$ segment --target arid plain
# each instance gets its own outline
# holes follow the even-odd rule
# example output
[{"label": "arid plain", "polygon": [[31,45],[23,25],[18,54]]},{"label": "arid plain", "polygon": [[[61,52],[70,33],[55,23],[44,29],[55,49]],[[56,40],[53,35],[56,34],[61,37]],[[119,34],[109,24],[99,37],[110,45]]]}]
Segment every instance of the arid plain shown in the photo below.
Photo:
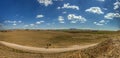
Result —
[{"label": "arid plain", "polygon": [[[1,31],[0,34],[0,41],[1,41],[17,44],[25,46],[34,47],[44,48],[48,49],[55,48],[65,48],[71,46],[77,45],[82,46],[94,44],[98,43],[98,45],[97,45],[83,49],[73,50],[75,51],[69,51],[58,53],[35,53],[23,51],[11,48],[4,45],[0,44],[0,58],[99,58],[99,57],[105,58],[105,57],[109,58],[110,57],[106,56],[103,57],[103,53],[104,54],[108,55],[106,54],[111,53],[110,52],[106,51],[102,51],[108,49],[112,46],[109,46],[110,45],[112,45],[112,41],[113,42],[118,44],[119,43],[120,33],[119,31],[105,31],[89,30],[10,30],[6,31]],[[120,55],[116,56],[114,56],[114,53],[113,55],[111,49],[110,51],[113,56],[113,57],[111,56],[112,58],[117,57],[116,58],[120,57]],[[107,44],[102,45],[104,44],[102,43],[106,43]],[[107,45],[107,46],[103,46],[106,45]],[[98,46],[98,50],[97,48]],[[117,51],[119,51],[118,49]],[[107,52],[108,52],[108,53],[105,53]],[[118,52],[117,54],[119,54]],[[114,42],[115,41],[117,42]]]}]

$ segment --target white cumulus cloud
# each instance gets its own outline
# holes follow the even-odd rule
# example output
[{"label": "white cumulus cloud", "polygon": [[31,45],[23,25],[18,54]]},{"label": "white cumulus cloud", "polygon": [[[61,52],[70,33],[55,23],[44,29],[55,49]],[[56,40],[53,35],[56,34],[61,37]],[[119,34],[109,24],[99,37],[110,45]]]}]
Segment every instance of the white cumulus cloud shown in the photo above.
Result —
[{"label": "white cumulus cloud", "polygon": [[13,20],[15,21],[7,20],[6,19],[5,23],[17,23],[17,21]]},{"label": "white cumulus cloud", "polygon": [[114,6],[114,10],[115,10],[119,9],[120,5],[120,2],[118,1],[113,4]]},{"label": "white cumulus cloud", "polygon": [[107,19],[119,18],[120,18],[120,14],[118,13],[108,13],[103,17]]},{"label": "white cumulus cloud", "polygon": [[70,14],[67,16],[69,21],[70,19],[72,23],[75,23],[79,21],[79,22],[83,23],[87,21],[84,17],[80,16],[81,15],[78,16],[74,14]]},{"label": "white cumulus cloud", "polygon": [[63,16],[59,16],[58,19],[59,22],[62,23],[66,23],[64,21],[64,17]]},{"label": "white cumulus cloud", "polygon": [[46,6],[53,4],[53,1],[51,0],[37,0],[40,4],[44,4]]},{"label": "white cumulus cloud", "polygon": [[74,5],[70,5],[70,3],[67,3],[65,4],[61,7],[56,8],[59,9],[74,9],[79,10],[79,6]]},{"label": "white cumulus cloud", "polygon": [[39,15],[37,15],[36,18],[43,18],[45,16],[41,14]]},{"label": "white cumulus cloud", "polygon": [[101,26],[106,24],[110,21],[101,20],[98,22],[94,22],[95,25]]},{"label": "white cumulus cloud", "polygon": [[40,24],[45,22],[44,21],[37,21],[36,24]]},{"label": "white cumulus cloud", "polygon": [[98,14],[104,14],[104,13],[101,9],[100,7],[91,7],[91,8],[84,10],[87,12]]},{"label": "white cumulus cloud", "polygon": [[20,19],[19,21],[13,20],[7,20],[3,22],[7,24],[12,24],[14,26],[21,24],[22,22]]},{"label": "white cumulus cloud", "polygon": [[99,22],[94,22],[94,24],[100,26],[104,25],[105,24],[97,23]]},{"label": "white cumulus cloud", "polygon": [[31,27],[32,25],[32,27],[36,25],[34,24],[30,24]]}]

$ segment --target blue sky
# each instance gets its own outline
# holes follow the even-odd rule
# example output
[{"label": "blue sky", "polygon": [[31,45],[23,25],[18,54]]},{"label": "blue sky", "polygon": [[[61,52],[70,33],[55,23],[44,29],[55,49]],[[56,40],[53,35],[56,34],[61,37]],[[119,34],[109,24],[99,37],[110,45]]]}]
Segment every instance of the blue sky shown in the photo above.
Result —
[{"label": "blue sky", "polygon": [[119,13],[120,7],[120,1],[118,0],[1,0],[0,5],[0,25],[2,25],[4,29],[66,29],[70,28],[87,29],[104,30],[118,30],[120,25],[119,26],[120,16],[120,11]]}]

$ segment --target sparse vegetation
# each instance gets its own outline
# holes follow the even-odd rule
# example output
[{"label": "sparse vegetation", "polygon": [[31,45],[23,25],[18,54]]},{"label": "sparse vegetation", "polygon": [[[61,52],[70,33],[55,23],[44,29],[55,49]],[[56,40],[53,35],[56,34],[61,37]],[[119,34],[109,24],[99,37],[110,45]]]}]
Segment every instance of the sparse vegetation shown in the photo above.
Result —
[{"label": "sparse vegetation", "polygon": [[[48,44],[50,44],[50,47],[49,48],[66,47],[66,46],[75,45],[83,45],[87,44],[98,43],[103,41],[107,39],[109,39],[120,38],[120,32],[114,31],[93,31],[87,30],[89,31],[79,30],[13,30],[15,31],[0,32],[0,41],[5,41],[9,42],[23,45],[28,46],[43,47],[47,47]],[[94,49],[90,48],[86,50],[87,49],[80,51],[75,51],[62,53],[56,54],[52,54],[52,55],[51,57],[48,53],[46,56],[43,54],[37,54],[29,53],[21,51],[19,51],[5,47],[1,45],[0,46],[0,58],[2,57],[3,58],[8,58],[6,57],[11,58],[53,58],[54,55],[54,58],[81,58],[79,57],[86,58],[94,58],[98,57],[99,54],[95,53],[96,52],[101,49],[97,49],[96,48],[98,47],[93,47],[96,49],[97,50],[93,51]],[[93,53],[97,55],[93,56]],[[103,53],[102,51],[98,53]],[[85,56],[80,56],[83,55]],[[104,49],[106,49],[105,47]],[[86,56],[88,57],[85,57]]]}]

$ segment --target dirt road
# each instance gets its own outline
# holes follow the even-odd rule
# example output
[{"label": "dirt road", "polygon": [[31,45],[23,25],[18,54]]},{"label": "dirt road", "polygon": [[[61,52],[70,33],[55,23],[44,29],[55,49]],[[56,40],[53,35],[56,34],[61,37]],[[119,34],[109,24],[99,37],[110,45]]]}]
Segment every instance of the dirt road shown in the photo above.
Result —
[{"label": "dirt road", "polygon": [[86,48],[97,45],[99,43],[87,45],[82,46],[76,45],[64,48],[45,48],[33,47],[25,46],[16,44],[3,41],[0,41],[0,45],[1,44],[10,48],[12,48],[18,50],[25,51],[25,52],[38,53],[58,53],[65,52],[78,50]]}]

